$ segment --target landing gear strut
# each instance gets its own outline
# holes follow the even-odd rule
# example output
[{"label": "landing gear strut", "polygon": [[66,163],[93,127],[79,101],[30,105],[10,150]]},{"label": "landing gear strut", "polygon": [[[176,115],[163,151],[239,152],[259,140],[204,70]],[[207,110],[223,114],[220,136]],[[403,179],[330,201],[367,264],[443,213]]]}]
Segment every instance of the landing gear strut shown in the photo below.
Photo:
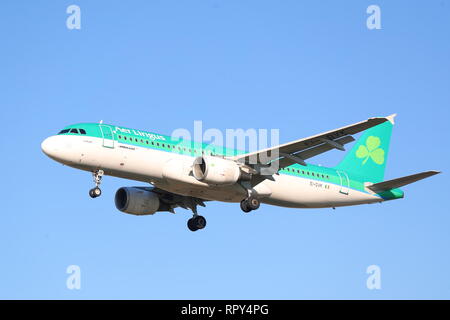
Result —
[{"label": "landing gear strut", "polygon": [[242,212],[243,210],[246,214],[247,213],[253,210],[257,210],[260,206],[260,200],[254,197],[250,197],[241,201],[240,205]]},{"label": "landing gear strut", "polygon": [[191,219],[188,220],[187,225],[189,229],[190,230],[194,232],[195,231],[205,228],[206,224],[206,219],[202,216],[195,214],[194,215]]},{"label": "landing gear strut", "polygon": [[96,198],[100,196],[101,194],[102,193],[100,188],[99,187],[101,183],[102,178],[104,174],[104,171],[102,170],[97,170],[92,173],[93,176],[93,180],[96,186],[93,189],[89,190],[89,194],[91,198]]}]

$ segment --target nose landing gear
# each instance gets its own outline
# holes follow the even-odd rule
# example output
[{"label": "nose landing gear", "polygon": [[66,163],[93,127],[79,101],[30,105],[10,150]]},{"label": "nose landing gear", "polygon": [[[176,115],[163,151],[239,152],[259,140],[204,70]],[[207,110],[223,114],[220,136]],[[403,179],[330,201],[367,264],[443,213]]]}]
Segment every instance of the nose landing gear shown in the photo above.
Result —
[{"label": "nose landing gear", "polygon": [[96,187],[92,188],[94,189],[89,190],[89,194],[91,198],[96,198],[100,196],[101,194],[102,193],[100,188],[99,187],[101,183],[102,178],[104,174],[104,171],[102,170],[97,170],[92,173],[94,184],[95,182]]},{"label": "nose landing gear", "polygon": [[101,194],[101,189],[99,187],[95,187],[95,188],[89,190],[89,194],[91,198],[95,198],[100,196]]}]

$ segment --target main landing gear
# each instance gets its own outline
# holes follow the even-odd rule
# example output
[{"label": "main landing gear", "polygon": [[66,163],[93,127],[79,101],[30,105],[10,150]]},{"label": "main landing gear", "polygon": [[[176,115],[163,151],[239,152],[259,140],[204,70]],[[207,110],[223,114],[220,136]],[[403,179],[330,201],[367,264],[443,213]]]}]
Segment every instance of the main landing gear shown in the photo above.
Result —
[{"label": "main landing gear", "polygon": [[188,220],[187,225],[190,231],[194,231],[192,232],[205,228],[206,224],[206,220],[204,217],[197,214],[194,214],[194,216]]},{"label": "main landing gear", "polygon": [[241,201],[240,205],[242,212],[243,210],[246,214],[247,213],[253,210],[257,210],[260,206],[260,200],[254,197],[250,197]]},{"label": "main landing gear", "polygon": [[102,178],[104,174],[104,171],[102,170],[97,170],[92,173],[93,177],[93,180],[96,186],[93,189],[89,190],[89,194],[91,198],[96,198],[100,196],[101,194],[102,193],[100,188],[99,187],[101,183]]},{"label": "main landing gear", "polygon": [[187,222],[187,226],[190,231],[194,232],[205,228],[207,223],[206,224],[206,219],[202,216],[198,214],[197,210],[197,206],[199,205],[203,207],[205,207],[205,206],[204,202],[200,199],[191,197],[183,197],[183,199],[181,207],[191,210],[193,215]]}]

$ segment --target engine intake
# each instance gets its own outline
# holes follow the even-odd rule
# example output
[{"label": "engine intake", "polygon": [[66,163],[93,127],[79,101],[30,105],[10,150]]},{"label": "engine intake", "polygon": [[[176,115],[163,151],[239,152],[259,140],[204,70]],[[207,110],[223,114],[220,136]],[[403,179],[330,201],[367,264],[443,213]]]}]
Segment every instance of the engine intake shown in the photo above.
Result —
[{"label": "engine intake", "polygon": [[115,204],[117,209],[123,212],[128,214],[139,215],[150,215],[155,213],[160,207],[160,201],[158,196],[155,192],[148,191],[133,187],[123,187],[118,189],[115,195]]},{"label": "engine intake", "polygon": [[204,156],[203,157],[199,157],[194,160],[193,169],[193,176],[199,181],[214,185],[228,185],[236,183],[240,178],[242,173],[240,168],[238,164],[234,161],[216,157]]}]

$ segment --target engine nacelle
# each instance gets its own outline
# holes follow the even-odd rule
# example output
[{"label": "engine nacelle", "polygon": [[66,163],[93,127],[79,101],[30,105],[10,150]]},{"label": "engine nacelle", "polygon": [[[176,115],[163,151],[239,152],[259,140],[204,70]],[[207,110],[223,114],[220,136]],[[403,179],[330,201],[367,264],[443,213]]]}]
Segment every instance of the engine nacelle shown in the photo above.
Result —
[{"label": "engine nacelle", "polygon": [[193,166],[193,176],[199,181],[214,185],[228,185],[233,184],[237,182],[241,176],[241,170],[237,163],[231,160],[216,157],[204,156],[195,159]]},{"label": "engine nacelle", "polygon": [[115,204],[117,209],[125,213],[136,215],[150,215],[155,213],[159,209],[160,205],[160,201],[158,196],[155,192],[148,191],[133,187],[123,187],[118,189],[115,195]]}]

